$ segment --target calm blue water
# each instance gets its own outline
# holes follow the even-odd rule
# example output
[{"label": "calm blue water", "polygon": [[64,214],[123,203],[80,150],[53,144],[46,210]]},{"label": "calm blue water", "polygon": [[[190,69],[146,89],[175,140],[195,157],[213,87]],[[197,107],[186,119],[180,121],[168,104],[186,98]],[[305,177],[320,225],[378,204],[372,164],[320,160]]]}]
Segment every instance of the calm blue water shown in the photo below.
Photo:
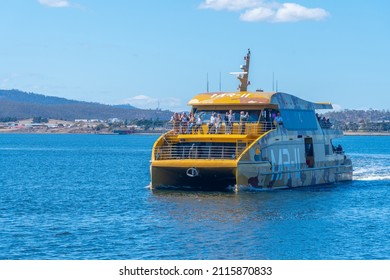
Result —
[{"label": "calm blue water", "polygon": [[350,183],[332,186],[279,191],[228,193],[171,191],[152,192],[146,187],[149,183],[149,163],[151,147],[157,136],[134,135],[128,136],[88,135],[0,135],[0,259],[299,259],[390,259],[390,137],[345,137],[338,140],[353,158],[355,169],[355,180]]}]

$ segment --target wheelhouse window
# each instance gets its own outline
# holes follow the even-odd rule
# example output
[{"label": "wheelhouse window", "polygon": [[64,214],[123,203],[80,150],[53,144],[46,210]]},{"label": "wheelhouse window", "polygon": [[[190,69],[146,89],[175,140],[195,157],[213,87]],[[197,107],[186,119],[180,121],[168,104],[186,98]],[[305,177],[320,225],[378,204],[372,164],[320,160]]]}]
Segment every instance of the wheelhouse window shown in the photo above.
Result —
[{"label": "wheelhouse window", "polygon": [[316,130],[318,129],[317,120],[315,114],[315,112],[311,110],[298,110],[282,109],[281,111],[281,115],[283,118],[283,122],[286,129],[293,130]]}]

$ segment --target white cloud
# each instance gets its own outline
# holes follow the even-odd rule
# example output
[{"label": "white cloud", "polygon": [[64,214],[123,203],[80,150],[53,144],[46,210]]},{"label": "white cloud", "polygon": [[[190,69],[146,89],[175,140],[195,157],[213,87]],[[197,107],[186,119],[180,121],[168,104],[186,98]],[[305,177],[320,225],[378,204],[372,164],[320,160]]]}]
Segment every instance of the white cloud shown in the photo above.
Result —
[{"label": "white cloud", "polygon": [[69,7],[70,5],[69,1],[67,0],[38,0],[39,3],[45,6],[56,8],[60,8]]},{"label": "white cloud", "polygon": [[242,21],[253,22],[259,22],[263,21],[270,22],[294,22],[306,20],[322,20],[329,16],[329,13],[325,10],[321,8],[308,8],[295,3],[280,3],[267,1],[255,0],[206,0],[200,4],[200,8],[218,10],[240,11],[245,10],[241,13],[240,18]]},{"label": "white cloud", "polygon": [[159,108],[165,110],[167,109],[175,111],[182,111],[184,107],[181,100],[176,98],[171,97],[163,98],[160,99],[144,95],[139,95],[124,99],[119,102],[121,104],[129,104],[138,108],[143,109],[154,109]]},{"label": "white cloud", "polygon": [[329,13],[323,9],[319,8],[307,8],[295,3],[284,3],[281,8],[277,10],[275,17],[275,21],[282,22],[291,22],[305,20],[321,20],[329,16]]},{"label": "white cloud", "polygon": [[250,8],[256,7],[258,5],[263,1],[260,0],[205,0],[204,3],[200,4],[200,8],[205,9],[224,10],[228,10],[235,11]]},{"label": "white cloud", "polygon": [[244,21],[247,21],[251,22],[256,21],[272,21],[272,20],[275,16],[276,12],[272,9],[264,7],[260,7],[252,9],[246,11],[242,14],[240,15],[240,19]]}]

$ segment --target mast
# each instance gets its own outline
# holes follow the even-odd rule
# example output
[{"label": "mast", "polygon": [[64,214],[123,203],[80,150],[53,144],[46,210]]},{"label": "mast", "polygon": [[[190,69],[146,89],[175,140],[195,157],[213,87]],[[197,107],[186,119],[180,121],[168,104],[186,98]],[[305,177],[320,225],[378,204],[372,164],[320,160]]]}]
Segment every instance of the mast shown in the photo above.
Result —
[{"label": "mast", "polygon": [[248,49],[248,53],[247,54],[244,58],[245,62],[245,64],[240,66],[241,70],[242,68],[242,73],[239,74],[241,75],[237,75],[237,77],[240,81],[239,90],[241,92],[247,91],[248,83],[249,85],[248,78],[249,73],[250,57],[250,49]]},{"label": "mast", "polygon": [[207,74],[207,92],[209,92],[209,84],[208,71]]}]

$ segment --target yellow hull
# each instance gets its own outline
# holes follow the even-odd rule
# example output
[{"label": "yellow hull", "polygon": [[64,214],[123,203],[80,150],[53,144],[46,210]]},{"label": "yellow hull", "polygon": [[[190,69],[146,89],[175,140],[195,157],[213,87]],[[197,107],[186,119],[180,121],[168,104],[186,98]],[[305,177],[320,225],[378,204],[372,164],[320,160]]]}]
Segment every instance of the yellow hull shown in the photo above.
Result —
[{"label": "yellow hull", "polygon": [[215,161],[204,161],[182,160],[170,160],[172,161],[154,162],[151,166],[151,188],[185,188],[211,190],[209,189],[218,190],[223,190],[229,187],[234,187],[236,184],[236,161],[225,161],[216,163]]}]

